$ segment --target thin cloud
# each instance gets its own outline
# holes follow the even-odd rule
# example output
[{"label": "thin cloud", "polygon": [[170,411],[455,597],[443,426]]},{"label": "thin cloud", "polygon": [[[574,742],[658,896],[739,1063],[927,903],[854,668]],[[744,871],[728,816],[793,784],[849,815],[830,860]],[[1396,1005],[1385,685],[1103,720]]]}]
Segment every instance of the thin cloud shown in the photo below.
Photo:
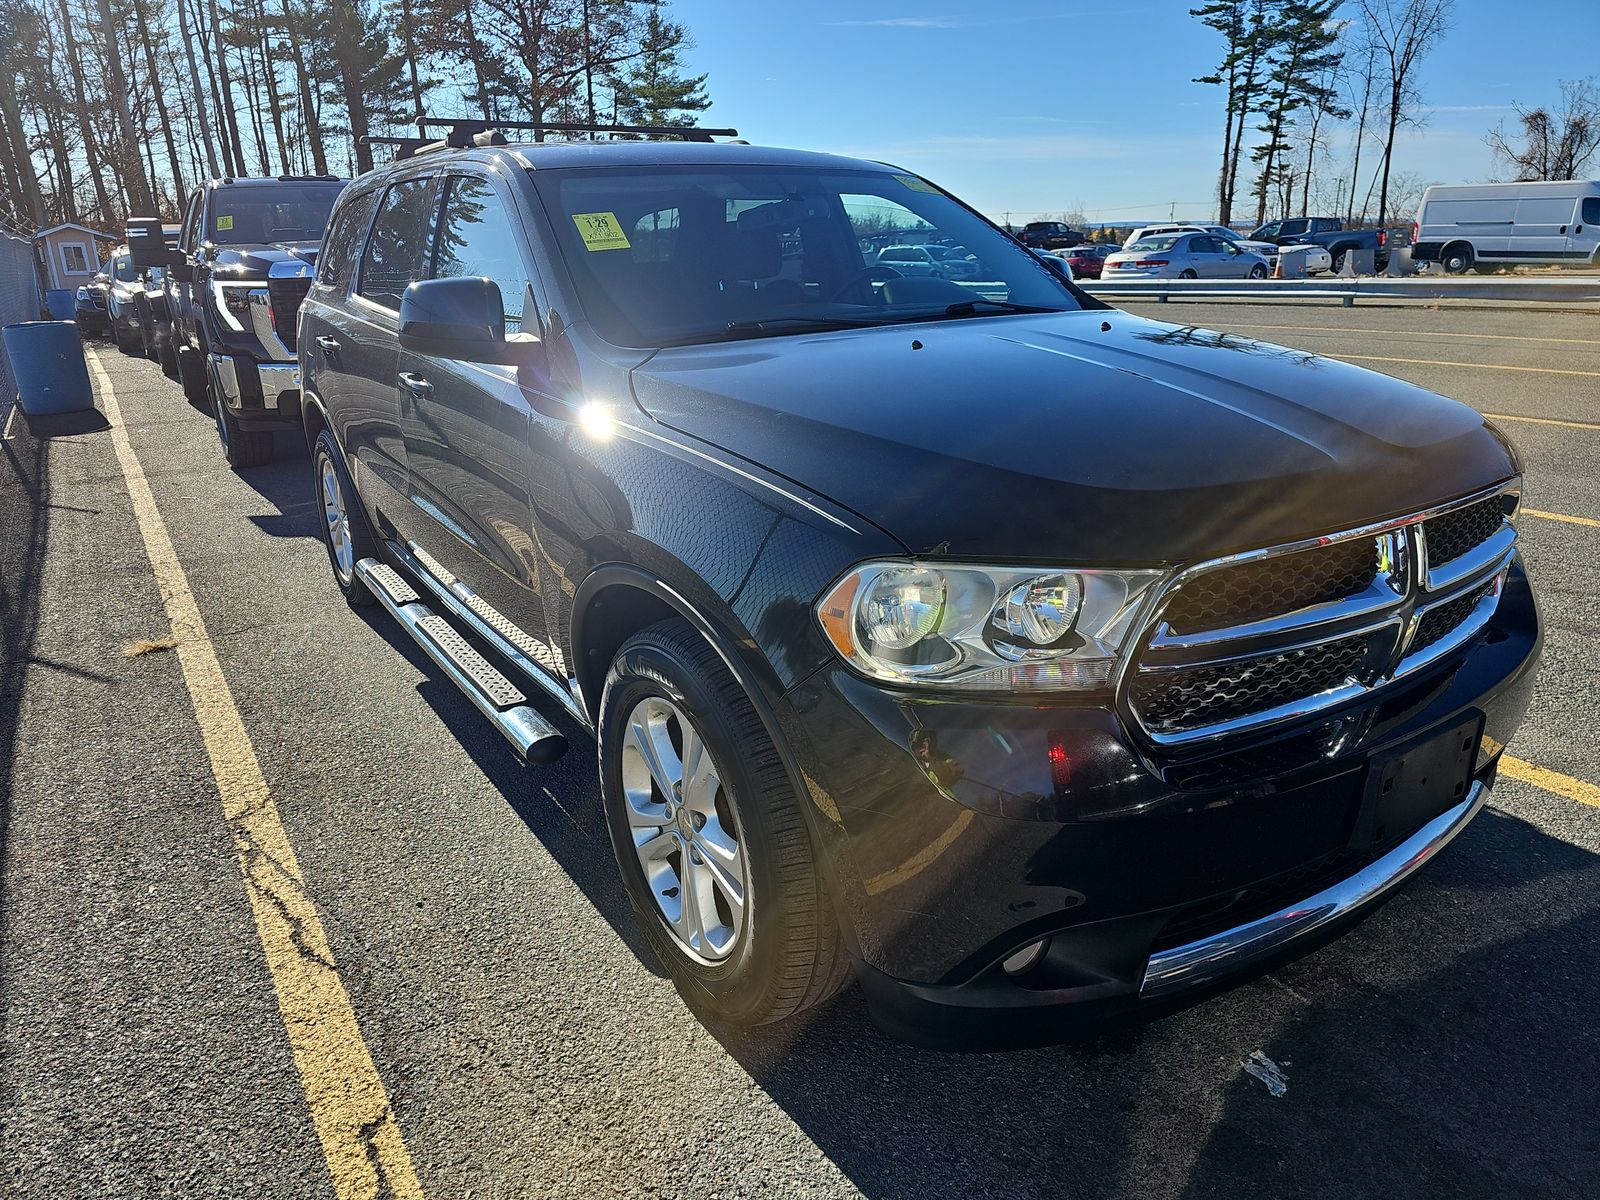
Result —
[{"label": "thin cloud", "polygon": [[953,29],[963,27],[970,23],[960,18],[947,16],[914,16],[894,18],[837,20],[823,23],[832,26],[859,26],[911,28]]}]

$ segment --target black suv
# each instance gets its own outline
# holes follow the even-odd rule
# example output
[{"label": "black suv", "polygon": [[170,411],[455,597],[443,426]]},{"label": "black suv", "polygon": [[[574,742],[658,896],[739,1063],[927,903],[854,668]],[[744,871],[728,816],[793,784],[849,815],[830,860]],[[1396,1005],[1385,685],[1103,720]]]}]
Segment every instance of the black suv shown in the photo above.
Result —
[{"label": "black suv", "polygon": [[178,376],[190,401],[212,410],[226,457],[235,468],[260,464],[272,458],[274,430],[300,427],[299,378],[295,361],[298,307],[310,285],[310,275],[327,220],[344,182],[331,177],[282,176],[274,178],[227,178],[209,181],[197,187],[186,205],[176,248],[169,249],[158,219],[142,218],[129,222],[129,244],[137,267],[164,267],[169,272],[167,337]]},{"label": "black suv", "polygon": [[[652,944],[701,1013],[732,1024],[777,1021],[825,998],[853,973],[883,1027],[925,1044],[1010,1044],[1055,1039],[1072,1019],[1160,1011],[1326,940],[1363,914],[1458,834],[1478,811],[1530,696],[1541,631],[1516,544],[1520,462],[1506,439],[1471,408],[1361,368],[1225,334],[1145,320],[1095,302],[961,202],[916,175],[877,163],[736,144],[636,142],[509,145],[492,134],[447,139],[353,182],[335,210],[302,319],[303,412],[334,576],[352,604],[381,603],[527,760],[553,757],[577,728],[598,739],[601,794],[618,865]],[[903,275],[861,250],[885,226],[964,246],[981,268],[971,282]]]}]

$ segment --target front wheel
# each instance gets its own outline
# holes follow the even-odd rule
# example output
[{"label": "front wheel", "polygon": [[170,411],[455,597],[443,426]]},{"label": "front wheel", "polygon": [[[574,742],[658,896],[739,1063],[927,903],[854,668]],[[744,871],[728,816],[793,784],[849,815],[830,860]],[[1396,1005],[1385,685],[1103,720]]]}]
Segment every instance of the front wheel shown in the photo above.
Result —
[{"label": "front wheel", "polygon": [[227,461],[235,470],[263,465],[271,461],[274,455],[274,439],[272,431],[245,431],[239,427],[236,419],[220,397],[216,396],[212,400],[219,438]]},{"label": "front wheel", "polygon": [[1249,273],[1249,278],[1258,280],[1267,278],[1267,270],[1264,265],[1258,263],[1251,267]]},{"label": "front wheel", "polygon": [[378,556],[377,545],[368,527],[344,465],[343,458],[331,432],[323,428],[315,442],[312,458],[312,480],[323,513],[322,534],[335,579],[346,599],[353,607],[373,605],[376,598],[355,570],[355,565],[363,558]]},{"label": "front wheel", "polygon": [[636,633],[619,651],[608,674],[601,700],[599,731],[602,800],[618,868],[653,949],[692,1006],[714,1020],[747,1027],[782,1020],[827,998],[848,979],[848,963],[800,804],[776,749],[744,690],[712,647],[687,622],[673,618]]}]

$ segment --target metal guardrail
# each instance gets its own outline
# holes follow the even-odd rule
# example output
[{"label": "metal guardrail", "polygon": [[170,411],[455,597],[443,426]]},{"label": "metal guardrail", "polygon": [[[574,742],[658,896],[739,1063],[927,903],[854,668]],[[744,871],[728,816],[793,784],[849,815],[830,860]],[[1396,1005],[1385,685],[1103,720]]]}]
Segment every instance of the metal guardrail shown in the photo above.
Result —
[{"label": "metal guardrail", "polygon": [[1445,277],[1378,277],[1343,279],[1334,277],[1287,280],[1082,280],[1078,286],[1102,299],[1191,300],[1223,298],[1238,299],[1265,299],[1340,300],[1345,307],[1351,307],[1358,299],[1377,300],[1409,299],[1424,300],[1452,299],[1589,305],[1600,304],[1600,275],[1577,278],[1469,279]]}]

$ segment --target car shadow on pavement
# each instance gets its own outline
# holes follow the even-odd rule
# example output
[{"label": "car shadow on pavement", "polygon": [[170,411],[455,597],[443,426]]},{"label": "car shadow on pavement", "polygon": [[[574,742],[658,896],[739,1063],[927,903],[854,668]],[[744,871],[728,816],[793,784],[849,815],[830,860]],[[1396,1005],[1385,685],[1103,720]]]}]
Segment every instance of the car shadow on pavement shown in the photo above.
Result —
[{"label": "car shadow on pavement", "polygon": [[[814,1018],[741,1035],[718,1034],[727,1048],[829,1159],[868,1197],[1095,1197],[1478,1196],[1600,1194],[1600,1149],[1591,1135],[1600,1064],[1592,1012],[1600,960],[1600,856],[1547,835],[1520,819],[1490,810],[1403,896],[1338,943],[1229,993],[1157,1022],[1120,1028],[1072,1045],[1008,1054],[945,1055],[899,1046],[874,1033],[856,988]],[[1287,1077],[1287,1091],[1276,1097],[1244,1066],[1257,1053]]]},{"label": "car shadow on pavement", "polygon": [[312,487],[310,463],[305,451],[304,440],[297,432],[279,432],[275,438],[276,453],[273,461],[260,467],[246,468],[235,472],[238,478],[254,490],[277,511],[267,514],[252,514],[247,519],[269,537],[321,539],[321,516]]},{"label": "car shadow on pavement", "polygon": [[539,709],[569,741],[569,751],[554,764],[522,766],[511,748],[462,693],[416,645],[409,635],[379,607],[357,610],[368,625],[425,676],[417,691],[474,763],[644,967],[657,976],[666,975],[641,932],[619,876],[606,829],[594,775],[592,736],[552,704]]}]

